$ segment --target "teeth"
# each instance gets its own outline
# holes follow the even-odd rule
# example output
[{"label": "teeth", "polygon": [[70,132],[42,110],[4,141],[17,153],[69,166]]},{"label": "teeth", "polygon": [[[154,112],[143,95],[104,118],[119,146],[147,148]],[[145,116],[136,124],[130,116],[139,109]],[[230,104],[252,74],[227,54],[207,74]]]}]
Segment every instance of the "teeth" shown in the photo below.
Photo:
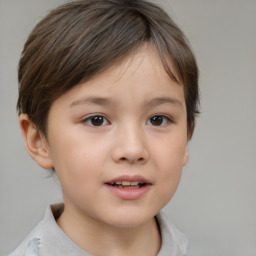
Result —
[{"label": "teeth", "polygon": [[122,181],[122,185],[124,186],[128,186],[131,185],[131,182],[127,181]]},{"label": "teeth", "polygon": [[117,181],[110,184],[113,185],[117,185],[118,187],[121,186],[138,186],[144,184],[143,182],[133,181],[134,182],[124,181]]},{"label": "teeth", "polygon": [[140,182],[136,181],[132,182],[127,181],[123,181],[120,183],[124,186],[136,186],[142,182]]}]

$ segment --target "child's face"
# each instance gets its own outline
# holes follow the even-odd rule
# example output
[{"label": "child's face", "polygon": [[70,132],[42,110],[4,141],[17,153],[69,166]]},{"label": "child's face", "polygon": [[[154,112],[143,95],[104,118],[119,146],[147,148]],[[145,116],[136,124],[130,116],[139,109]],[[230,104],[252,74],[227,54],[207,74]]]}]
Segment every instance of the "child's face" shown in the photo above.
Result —
[{"label": "child's face", "polygon": [[[152,219],[168,202],[175,192],[180,180],[182,168],[188,160],[186,110],[183,87],[172,81],[166,73],[155,50],[149,47],[143,47],[140,52],[129,57],[87,82],[77,86],[56,100],[51,107],[48,120],[48,134],[47,145],[50,159],[61,182],[65,203],[65,210],[71,215],[81,216],[85,219],[94,220],[98,223],[119,227],[132,227],[140,225]],[[126,182],[136,182],[131,186],[126,186]]]}]

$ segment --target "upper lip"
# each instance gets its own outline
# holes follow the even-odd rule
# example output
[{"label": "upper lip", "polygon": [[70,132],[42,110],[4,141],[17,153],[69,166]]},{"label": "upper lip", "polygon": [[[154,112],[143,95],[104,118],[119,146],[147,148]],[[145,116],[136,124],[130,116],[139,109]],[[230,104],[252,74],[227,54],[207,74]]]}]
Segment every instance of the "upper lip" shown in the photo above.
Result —
[{"label": "upper lip", "polygon": [[108,184],[109,184],[122,181],[136,182],[136,181],[141,183],[152,184],[151,182],[142,176],[140,175],[133,175],[135,176],[127,175],[124,175],[117,177],[106,182]]}]

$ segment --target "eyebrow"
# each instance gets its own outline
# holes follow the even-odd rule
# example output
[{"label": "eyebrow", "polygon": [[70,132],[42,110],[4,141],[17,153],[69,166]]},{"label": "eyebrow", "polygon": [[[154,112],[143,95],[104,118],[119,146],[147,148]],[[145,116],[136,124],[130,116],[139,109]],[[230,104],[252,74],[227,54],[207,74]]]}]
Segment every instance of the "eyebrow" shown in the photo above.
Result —
[{"label": "eyebrow", "polygon": [[[181,101],[175,98],[167,97],[157,97],[159,98],[154,98],[146,101],[143,105],[145,106],[143,107],[153,107],[164,104],[172,104],[180,108],[183,108],[183,105]],[[110,105],[111,101],[107,98],[99,97],[85,97],[71,103],[71,107],[83,104],[95,104],[99,105],[104,106]]]},{"label": "eyebrow", "polygon": [[164,104],[169,103],[167,104],[172,104],[180,108],[183,108],[183,105],[181,101],[175,98],[167,97],[161,97],[157,98],[154,98],[145,102],[145,106],[148,107],[153,107]]},{"label": "eyebrow", "polygon": [[95,97],[84,97],[86,98],[82,98],[76,101],[72,102],[70,106],[72,106],[70,107],[83,104],[87,104],[89,103],[105,106],[110,104],[108,99],[107,98]]}]

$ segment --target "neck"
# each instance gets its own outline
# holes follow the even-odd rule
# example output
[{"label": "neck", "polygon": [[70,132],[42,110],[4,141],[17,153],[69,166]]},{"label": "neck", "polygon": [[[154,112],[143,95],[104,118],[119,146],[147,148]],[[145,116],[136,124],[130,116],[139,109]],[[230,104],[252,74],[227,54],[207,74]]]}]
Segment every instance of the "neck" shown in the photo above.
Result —
[{"label": "neck", "polygon": [[93,218],[86,216],[81,216],[79,213],[71,212],[66,208],[63,213],[57,221],[57,222],[60,227],[70,238],[76,244],[85,251],[93,255],[101,256],[105,256],[109,255],[114,256],[138,255],[155,256],[160,249],[161,241],[160,233],[158,229],[158,226],[154,218],[139,226],[126,228],[118,227],[114,227],[107,224],[100,223]]}]

